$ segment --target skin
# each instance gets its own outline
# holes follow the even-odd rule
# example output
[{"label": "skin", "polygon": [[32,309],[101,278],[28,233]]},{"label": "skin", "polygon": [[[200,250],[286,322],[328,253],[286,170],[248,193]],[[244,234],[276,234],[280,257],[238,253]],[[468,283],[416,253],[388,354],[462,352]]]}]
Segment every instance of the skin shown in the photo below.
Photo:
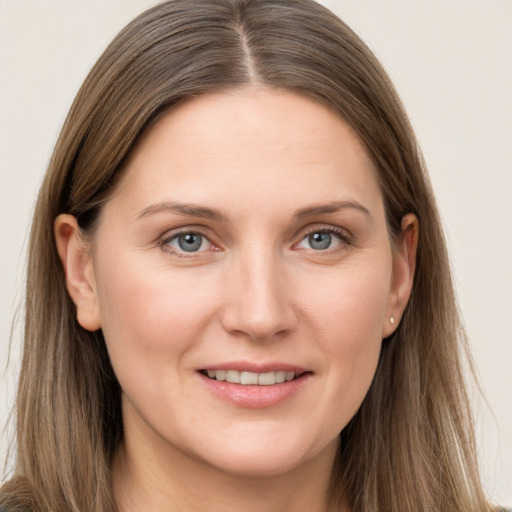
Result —
[{"label": "skin", "polygon": [[[298,510],[327,511],[327,486],[340,432],[359,408],[374,376],[382,342],[397,327],[411,291],[417,240],[417,220],[411,214],[404,218],[402,235],[391,243],[382,198],[371,159],[349,126],[326,107],[294,93],[266,88],[251,88],[207,95],[185,102],[164,116],[138,143],[127,164],[121,181],[102,210],[99,225],[91,240],[83,238],[73,216],[61,215],[55,225],[57,244],[81,326],[92,331],[101,328],[121,388],[126,439],[113,467],[114,494],[121,510],[174,511],[204,510],[270,512]],[[293,394],[269,407],[245,407],[212,392],[200,370],[227,362],[242,362],[258,365],[287,363],[307,370],[307,377]],[[201,248],[194,253],[181,250],[177,233],[200,233]],[[313,232],[330,241],[326,249],[314,244]]]}]

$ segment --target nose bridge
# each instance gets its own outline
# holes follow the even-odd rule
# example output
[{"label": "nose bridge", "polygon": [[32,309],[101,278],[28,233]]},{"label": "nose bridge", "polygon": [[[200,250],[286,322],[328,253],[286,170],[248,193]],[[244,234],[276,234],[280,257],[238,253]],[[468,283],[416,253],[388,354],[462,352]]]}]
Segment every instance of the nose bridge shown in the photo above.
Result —
[{"label": "nose bridge", "polygon": [[277,334],[291,330],[296,322],[295,314],[290,295],[284,265],[279,255],[270,245],[256,247],[252,246],[239,251],[230,273],[231,288],[230,299],[225,312],[225,327],[229,330],[243,333],[256,340],[263,340],[271,338]]}]

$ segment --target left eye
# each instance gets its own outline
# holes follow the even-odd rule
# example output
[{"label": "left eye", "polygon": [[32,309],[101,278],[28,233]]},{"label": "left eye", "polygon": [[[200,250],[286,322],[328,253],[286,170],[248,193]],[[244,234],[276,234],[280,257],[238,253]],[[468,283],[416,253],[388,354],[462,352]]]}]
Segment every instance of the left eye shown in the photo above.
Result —
[{"label": "left eye", "polygon": [[312,249],[317,251],[321,251],[334,248],[338,246],[342,241],[341,236],[336,233],[331,232],[323,230],[325,231],[319,231],[313,232],[304,237],[299,244],[299,247],[307,249]]},{"label": "left eye", "polygon": [[207,248],[209,244],[208,238],[198,233],[188,232],[186,233],[182,233],[175,236],[168,241],[168,245],[177,250],[190,253],[198,252]]}]

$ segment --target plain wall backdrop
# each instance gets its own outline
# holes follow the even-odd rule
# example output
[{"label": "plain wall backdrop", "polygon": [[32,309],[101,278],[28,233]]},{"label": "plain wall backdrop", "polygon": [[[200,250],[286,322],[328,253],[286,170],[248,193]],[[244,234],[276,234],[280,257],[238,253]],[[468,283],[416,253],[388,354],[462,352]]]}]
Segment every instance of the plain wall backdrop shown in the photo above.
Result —
[{"label": "plain wall backdrop", "polygon": [[[472,390],[483,479],[490,498],[499,504],[512,506],[512,66],[512,0],[326,0],[322,2],[341,16],[369,45],[385,65],[404,102],[425,155],[446,228],[457,290],[485,400]],[[6,422],[14,397],[16,375],[20,359],[21,329],[15,327],[9,361],[7,366],[12,319],[23,295],[26,242],[34,200],[64,117],[85,75],[114,35],[138,13],[158,2],[147,0],[0,0],[0,282],[0,426]],[[7,452],[9,430],[0,440],[0,458]]]}]

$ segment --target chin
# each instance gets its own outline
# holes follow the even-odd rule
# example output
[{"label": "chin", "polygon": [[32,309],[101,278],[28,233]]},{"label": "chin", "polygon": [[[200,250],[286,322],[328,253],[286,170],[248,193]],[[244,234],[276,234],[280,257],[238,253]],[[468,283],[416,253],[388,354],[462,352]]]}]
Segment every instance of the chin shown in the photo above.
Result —
[{"label": "chin", "polygon": [[226,474],[242,477],[253,478],[261,478],[281,475],[292,472],[302,464],[303,460],[295,454],[291,454],[281,453],[277,454],[267,453],[259,453],[255,455],[244,452],[237,456],[233,457],[228,460],[224,459],[212,461],[212,466]]},{"label": "chin", "polygon": [[317,447],[311,445],[310,441],[305,439],[293,439],[289,436],[267,437],[261,435],[257,437],[247,437],[236,440],[229,436],[229,443],[224,443],[224,447],[216,450],[210,445],[209,453],[203,453],[203,457],[206,456],[210,465],[227,474],[248,477],[266,477],[282,475],[299,469],[301,465],[316,458],[333,457],[337,447],[337,438],[325,446],[321,445]]}]

